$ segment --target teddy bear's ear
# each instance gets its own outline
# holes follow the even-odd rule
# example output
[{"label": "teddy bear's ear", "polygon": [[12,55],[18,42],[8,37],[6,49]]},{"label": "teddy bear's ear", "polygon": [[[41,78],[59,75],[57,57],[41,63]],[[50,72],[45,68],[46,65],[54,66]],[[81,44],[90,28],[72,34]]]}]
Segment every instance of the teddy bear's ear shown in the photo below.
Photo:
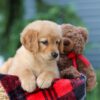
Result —
[{"label": "teddy bear's ear", "polygon": [[87,29],[82,27],[78,27],[78,30],[80,34],[83,34],[81,35],[85,38],[84,39],[86,43],[88,39],[88,33]]},{"label": "teddy bear's ear", "polygon": [[64,28],[69,28],[73,26],[74,25],[68,24],[62,24],[61,27]]},{"label": "teddy bear's ear", "polygon": [[61,25],[62,31],[63,33],[67,33],[73,30],[73,25],[69,24],[63,24]]},{"label": "teddy bear's ear", "polygon": [[71,24],[62,24],[61,27],[63,29],[69,30],[74,28],[75,27]]}]

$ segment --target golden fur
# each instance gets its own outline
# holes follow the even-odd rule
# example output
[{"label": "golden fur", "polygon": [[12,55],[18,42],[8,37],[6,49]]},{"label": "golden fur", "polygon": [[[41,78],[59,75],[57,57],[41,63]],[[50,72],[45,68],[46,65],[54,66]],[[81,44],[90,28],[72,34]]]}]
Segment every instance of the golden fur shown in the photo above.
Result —
[{"label": "golden fur", "polygon": [[[40,88],[47,88],[51,85],[52,81],[56,78],[59,78],[59,73],[57,65],[57,62],[59,58],[59,50],[62,51],[62,38],[61,33],[62,33],[61,29],[59,25],[53,22],[49,21],[43,21],[39,20],[41,21],[36,21],[31,23],[25,27],[21,34],[21,40],[22,46],[17,50],[16,55],[5,63],[3,67],[3,70],[0,71],[2,73],[13,75],[17,75],[19,78],[20,79],[22,88],[28,92],[33,92],[37,86]],[[52,53],[57,53],[58,55],[57,57],[53,56],[52,57]]]}]

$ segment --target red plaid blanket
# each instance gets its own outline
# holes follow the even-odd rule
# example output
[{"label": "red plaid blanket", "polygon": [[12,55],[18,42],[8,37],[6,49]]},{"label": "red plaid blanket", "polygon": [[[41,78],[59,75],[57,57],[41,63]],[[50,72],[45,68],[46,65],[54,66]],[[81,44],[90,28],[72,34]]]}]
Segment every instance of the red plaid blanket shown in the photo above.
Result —
[{"label": "red plaid blanket", "polygon": [[18,77],[10,75],[6,75],[0,74],[0,81],[2,85],[5,90],[5,91],[8,95],[10,100],[84,100],[84,99],[86,95],[84,94],[86,93],[85,90],[86,87],[85,86],[86,80],[84,76],[83,75],[79,78],[75,79],[59,79],[55,80],[51,87],[47,89],[41,90],[43,89],[37,89],[35,92],[31,93],[27,93],[24,91],[23,90],[21,87],[20,81],[19,81]]}]

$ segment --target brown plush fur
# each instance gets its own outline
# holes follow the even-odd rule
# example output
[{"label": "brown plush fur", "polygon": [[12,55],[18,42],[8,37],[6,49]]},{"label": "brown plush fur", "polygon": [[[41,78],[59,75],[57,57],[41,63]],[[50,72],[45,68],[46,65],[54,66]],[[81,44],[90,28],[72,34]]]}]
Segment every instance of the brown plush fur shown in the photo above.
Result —
[{"label": "brown plush fur", "polygon": [[67,57],[67,54],[72,51],[76,53],[77,54],[83,54],[83,52],[85,45],[87,41],[88,35],[88,33],[86,29],[81,27],[77,27],[73,25],[69,24],[65,24],[61,25],[63,33],[64,45],[64,54],[61,54],[60,61],[59,59],[58,65],[60,70],[61,76],[61,77],[65,77],[70,78],[68,77],[75,78],[80,76],[80,73],[82,73],[86,75],[87,79],[87,90],[89,91],[93,89],[95,87],[96,83],[96,76],[92,66],[92,63],[91,65],[86,67],[82,61],[77,58],[76,60],[77,60],[78,69],[75,68],[72,63],[72,60]]},{"label": "brown plush fur", "polygon": [[[62,48],[62,39],[61,32],[62,34],[61,27],[57,24],[55,23],[50,21],[40,20],[41,21],[36,21],[31,23],[25,27],[21,34],[21,41],[22,45],[17,51],[14,57],[10,59],[6,62],[5,63],[3,67],[1,67],[0,72],[1,73],[14,75],[18,76],[21,82],[21,84],[22,88],[28,92],[32,92],[35,90],[36,86],[43,89],[44,88],[49,88],[52,83],[52,82],[55,78],[59,78],[59,73],[57,65],[57,62],[59,58],[59,52]],[[58,56],[55,57],[54,54],[55,52]]]}]

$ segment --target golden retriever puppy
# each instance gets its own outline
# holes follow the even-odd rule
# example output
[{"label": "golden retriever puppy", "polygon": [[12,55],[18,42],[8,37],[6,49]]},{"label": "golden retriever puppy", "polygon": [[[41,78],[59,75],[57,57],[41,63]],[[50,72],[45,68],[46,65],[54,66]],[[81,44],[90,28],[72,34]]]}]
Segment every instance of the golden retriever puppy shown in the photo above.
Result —
[{"label": "golden retriever puppy", "polygon": [[47,88],[51,86],[52,82],[55,78],[59,78],[59,73],[57,65],[57,62],[59,58],[59,51],[62,51],[62,35],[61,37],[62,31],[59,25],[55,23],[50,21],[40,20],[31,23],[25,27],[21,34],[21,41],[22,45],[17,51],[15,56],[6,62],[6,65],[4,65],[5,69],[5,73],[12,75],[14,75],[18,76],[21,82],[21,85],[24,90],[28,92],[32,92],[36,89],[36,85],[37,86],[42,89]]}]

